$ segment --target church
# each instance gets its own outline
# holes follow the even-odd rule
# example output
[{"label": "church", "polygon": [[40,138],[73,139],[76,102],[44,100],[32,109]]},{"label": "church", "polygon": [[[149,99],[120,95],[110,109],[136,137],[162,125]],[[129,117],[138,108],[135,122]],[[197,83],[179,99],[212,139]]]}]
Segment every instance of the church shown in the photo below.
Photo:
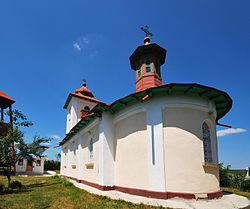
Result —
[{"label": "church", "polygon": [[135,72],[136,79],[134,92],[109,104],[99,101],[87,87],[85,83],[74,92],[69,94],[64,106],[67,111],[66,136],[60,143],[61,148],[61,162],[60,175],[103,191],[114,190],[140,196],[162,199],[177,197],[188,199],[201,198],[214,199],[222,196],[219,183],[219,172],[216,125],[224,125],[217,122],[232,108],[232,100],[228,94],[215,88],[193,83],[175,83],[163,84],[161,74],[161,67],[165,62],[167,50],[158,45],[150,42],[150,38],[146,37],[142,46],[137,47],[129,59],[131,67]]}]

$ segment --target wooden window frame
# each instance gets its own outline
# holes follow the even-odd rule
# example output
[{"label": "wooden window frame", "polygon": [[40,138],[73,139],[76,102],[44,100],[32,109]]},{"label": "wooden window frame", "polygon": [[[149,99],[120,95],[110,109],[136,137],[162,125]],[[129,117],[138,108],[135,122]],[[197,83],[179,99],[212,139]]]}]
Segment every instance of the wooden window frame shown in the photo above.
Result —
[{"label": "wooden window frame", "polygon": [[[145,59],[145,63],[144,62],[145,68],[145,73],[151,73],[152,72],[151,61],[151,57],[146,57]],[[150,72],[147,72],[146,70],[148,66],[150,68]],[[147,63],[147,59],[149,59],[150,63],[151,64],[146,64]]]}]

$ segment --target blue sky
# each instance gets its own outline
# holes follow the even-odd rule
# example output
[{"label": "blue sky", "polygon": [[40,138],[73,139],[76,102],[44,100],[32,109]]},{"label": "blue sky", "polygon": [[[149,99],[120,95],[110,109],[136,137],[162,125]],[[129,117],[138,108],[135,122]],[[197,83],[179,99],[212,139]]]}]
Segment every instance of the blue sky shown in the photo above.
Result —
[{"label": "blue sky", "polygon": [[[69,93],[80,87],[84,77],[87,81],[87,87],[91,89],[97,99],[110,103],[122,97],[134,92],[135,72],[130,69],[129,57],[138,46],[143,44],[144,33],[139,28],[148,24],[153,34],[152,41],[167,49],[166,63],[162,67],[163,83],[184,82],[194,82],[214,87],[227,92],[233,98],[233,106],[230,112],[218,122],[232,125],[235,130],[226,130],[218,125],[217,130],[223,130],[218,137],[219,160],[226,165],[232,164],[232,168],[244,168],[250,165],[250,124],[249,120],[250,90],[250,1],[244,0],[239,1],[219,0],[207,1],[203,0],[153,1],[84,1],[80,0],[68,1],[20,1],[0,1],[0,73],[1,82],[0,89],[16,101],[15,106],[26,114],[34,123],[33,127],[24,129],[26,141],[32,141],[33,134],[37,133],[43,136],[55,136],[51,144],[56,145],[65,134],[66,111],[63,106]],[[49,159],[54,159],[59,149],[50,148],[47,152]]]}]

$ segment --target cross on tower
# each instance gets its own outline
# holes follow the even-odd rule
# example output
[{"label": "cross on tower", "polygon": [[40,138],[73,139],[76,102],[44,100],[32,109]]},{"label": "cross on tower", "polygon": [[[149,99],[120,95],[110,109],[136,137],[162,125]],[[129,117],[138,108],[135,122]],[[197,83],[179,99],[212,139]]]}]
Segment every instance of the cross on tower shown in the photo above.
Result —
[{"label": "cross on tower", "polygon": [[149,32],[149,28],[146,24],[145,28],[141,27],[141,30],[145,32],[146,37],[150,36],[148,35],[152,36],[153,34]]}]

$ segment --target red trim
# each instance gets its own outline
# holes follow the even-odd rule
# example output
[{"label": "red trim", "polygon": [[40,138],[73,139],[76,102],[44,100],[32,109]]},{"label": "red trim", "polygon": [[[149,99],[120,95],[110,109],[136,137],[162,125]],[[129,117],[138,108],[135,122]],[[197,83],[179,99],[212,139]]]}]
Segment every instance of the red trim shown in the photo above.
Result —
[{"label": "red trim", "polygon": [[[152,198],[161,199],[168,199],[172,198],[177,197],[185,199],[195,199],[195,193],[190,193],[170,192],[162,192],[152,191],[140,189],[123,187],[119,186],[105,186],[101,185],[91,182],[84,180],[80,180],[76,178],[72,177],[69,177],[62,175],[61,176],[72,179],[73,180],[79,183],[80,183],[93,187],[102,191],[107,191],[114,190],[125,193]],[[199,193],[202,194],[207,194],[207,198],[210,199],[219,198],[223,196],[222,190],[219,190],[219,191],[208,193]]]},{"label": "red trim", "polygon": [[222,190],[219,190],[219,191],[208,193],[207,192],[208,199],[214,199],[217,198],[215,199],[222,197],[223,195],[223,194]]},{"label": "red trim", "polygon": [[71,131],[65,134],[68,135],[72,133],[74,133],[74,131]]},{"label": "red trim", "polygon": [[232,126],[230,125],[222,124],[217,122],[216,124],[222,126],[230,128],[232,128]]},{"label": "red trim", "polygon": [[159,192],[146,190],[131,188],[116,186],[115,185],[115,190],[122,192],[127,193],[134,195],[143,196],[152,198],[163,199],[167,199],[167,192]]},{"label": "red trim", "polygon": [[11,103],[11,104],[15,102],[15,101],[4,93],[0,90],[0,97],[4,98],[10,101]]},{"label": "red trim", "polygon": [[142,101],[145,101],[149,96],[150,95],[146,95],[146,96],[142,98]]}]

